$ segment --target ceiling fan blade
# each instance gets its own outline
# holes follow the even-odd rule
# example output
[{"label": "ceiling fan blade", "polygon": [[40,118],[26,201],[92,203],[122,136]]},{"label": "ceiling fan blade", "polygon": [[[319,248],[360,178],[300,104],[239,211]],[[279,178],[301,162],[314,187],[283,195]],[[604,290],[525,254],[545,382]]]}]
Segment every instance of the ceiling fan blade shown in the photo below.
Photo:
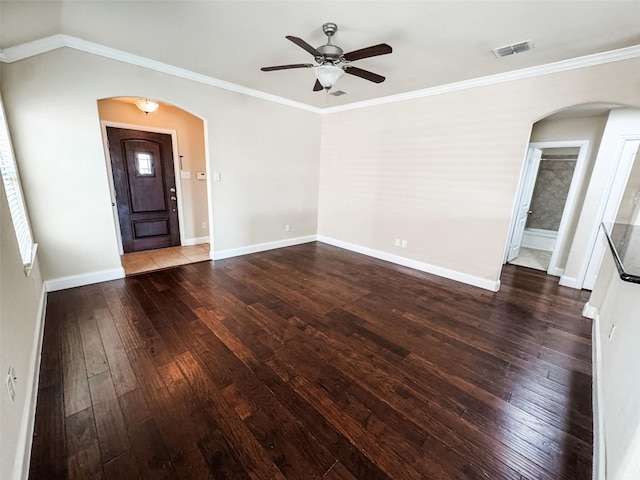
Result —
[{"label": "ceiling fan blade", "polygon": [[353,61],[365,58],[387,54],[392,53],[392,47],[386,44],[379,44],[376,45],[357,50],[344,54],[344,58],[349,61]]},{"label": "ceiling fan blade", "polygon": [[306,42],[300,38],[293,36],[286,36],[286,38],[294,43],[300,47],[304,49],[315,57],[322,56],[322,54],[317,50]]},{"label": "ceiling fan blade", "polygon": [[262,71],[271,71],[288,69],[303,68],[308,68],[313,67],[313,64],[292,64],[288,65],[281,65],[277,66],[265,67],[261,68]]},{"label": "ceiling fan blade", "polygon": [[323,90],[323,88],[319,81],[317,79],[314,85],[313,90],[314,91],[319,91]]},{"label": "ceiling fan blade", "polygon": [[372,72],[355,67],[348,65],[344,67],[345,72],[348,74],[354,75],[370,81],[376,83],[382,83],[385,79],[385,77],[379,75]]}]

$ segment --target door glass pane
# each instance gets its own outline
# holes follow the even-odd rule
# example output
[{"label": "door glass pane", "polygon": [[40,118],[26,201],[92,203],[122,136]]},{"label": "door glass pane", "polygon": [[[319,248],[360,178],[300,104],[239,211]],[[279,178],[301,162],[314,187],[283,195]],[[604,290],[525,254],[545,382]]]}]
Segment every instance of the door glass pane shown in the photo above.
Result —
[{"label": "door glass pane", "polygon": [[154,176],[154,168],[153,157],[151,153],[141,152],[136,152],[136,176]]}]

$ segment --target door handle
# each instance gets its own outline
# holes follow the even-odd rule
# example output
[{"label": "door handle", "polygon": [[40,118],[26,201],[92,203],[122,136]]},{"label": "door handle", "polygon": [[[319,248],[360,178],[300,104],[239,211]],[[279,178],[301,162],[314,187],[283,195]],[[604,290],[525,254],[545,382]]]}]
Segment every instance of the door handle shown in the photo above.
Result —
[{"label": "door handle", "polygon": [[174,201],[178,200],[177,199],[175,196],[171,196],[170,199]]},{"label": "door handle", "polygon": [[176,189],[172,187],[171,189],[170,187],[170,192],[173,193],[177,192],[176,191]]},{"label": "door handle", "polygon": [[533,213],[533,212],[534,211],[530,210],[528,211],[527,212],[528,216],[529,215]]}]

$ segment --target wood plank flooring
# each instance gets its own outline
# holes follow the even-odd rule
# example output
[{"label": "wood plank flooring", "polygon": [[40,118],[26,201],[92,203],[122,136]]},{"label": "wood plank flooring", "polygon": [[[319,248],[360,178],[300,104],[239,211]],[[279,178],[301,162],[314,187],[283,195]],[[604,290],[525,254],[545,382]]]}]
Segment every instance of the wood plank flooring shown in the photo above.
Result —
[{"label": "wood plank flooring", "polygon": [[588,293],[557,286],[556,278],[525,268],[505,265],[500,292],[496,294],[321,244],[314,243],[225,260],[199,263],[49,294],[30,475],[32,479],[62,478],[121,479],[366,479],[590,479],[592,466],[591,323],[580,315]]}]

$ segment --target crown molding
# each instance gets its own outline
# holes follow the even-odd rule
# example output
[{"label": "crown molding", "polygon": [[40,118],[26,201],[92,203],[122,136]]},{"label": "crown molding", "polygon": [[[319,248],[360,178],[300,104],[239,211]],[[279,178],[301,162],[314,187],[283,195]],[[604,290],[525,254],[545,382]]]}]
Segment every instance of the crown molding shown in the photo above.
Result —
[{"label": "crown molding", "polygon": [[151,59],[64,34],[57,34],[52,36],[3,49],[0,53],[0,62],[11,63],[60,48],[66,47],[119,61],[215,87],[268,101],[315,113],[320,113],[321,109],[302,103],[242,86]]},{"label": "crown molding", "polygon": [[492,85],[506,82],[540,76],[609,63],[636,58],[640,57],[640,45],[638,45],[610,51],[588,55],[537,66],[491,75],[404,93],[340,106],[325,108],[321,110],[321,114],[327,114],[376,106],[447,93],[474,88]]},{"label": "crown molding", "polygon": [[215,87],[314,113],[327,114],[353,110],[409,100],[529,78],[636,58],[640,57],[640,45],[578,57],[551,63],[447,84],[385,97],[333,107],[319,108],[221,80],[171,65],[64,34],[57,34],[52,36],[10,47],[0,51],[0,62],[11,63],[60,48],[67,47],[160,72]]}]

